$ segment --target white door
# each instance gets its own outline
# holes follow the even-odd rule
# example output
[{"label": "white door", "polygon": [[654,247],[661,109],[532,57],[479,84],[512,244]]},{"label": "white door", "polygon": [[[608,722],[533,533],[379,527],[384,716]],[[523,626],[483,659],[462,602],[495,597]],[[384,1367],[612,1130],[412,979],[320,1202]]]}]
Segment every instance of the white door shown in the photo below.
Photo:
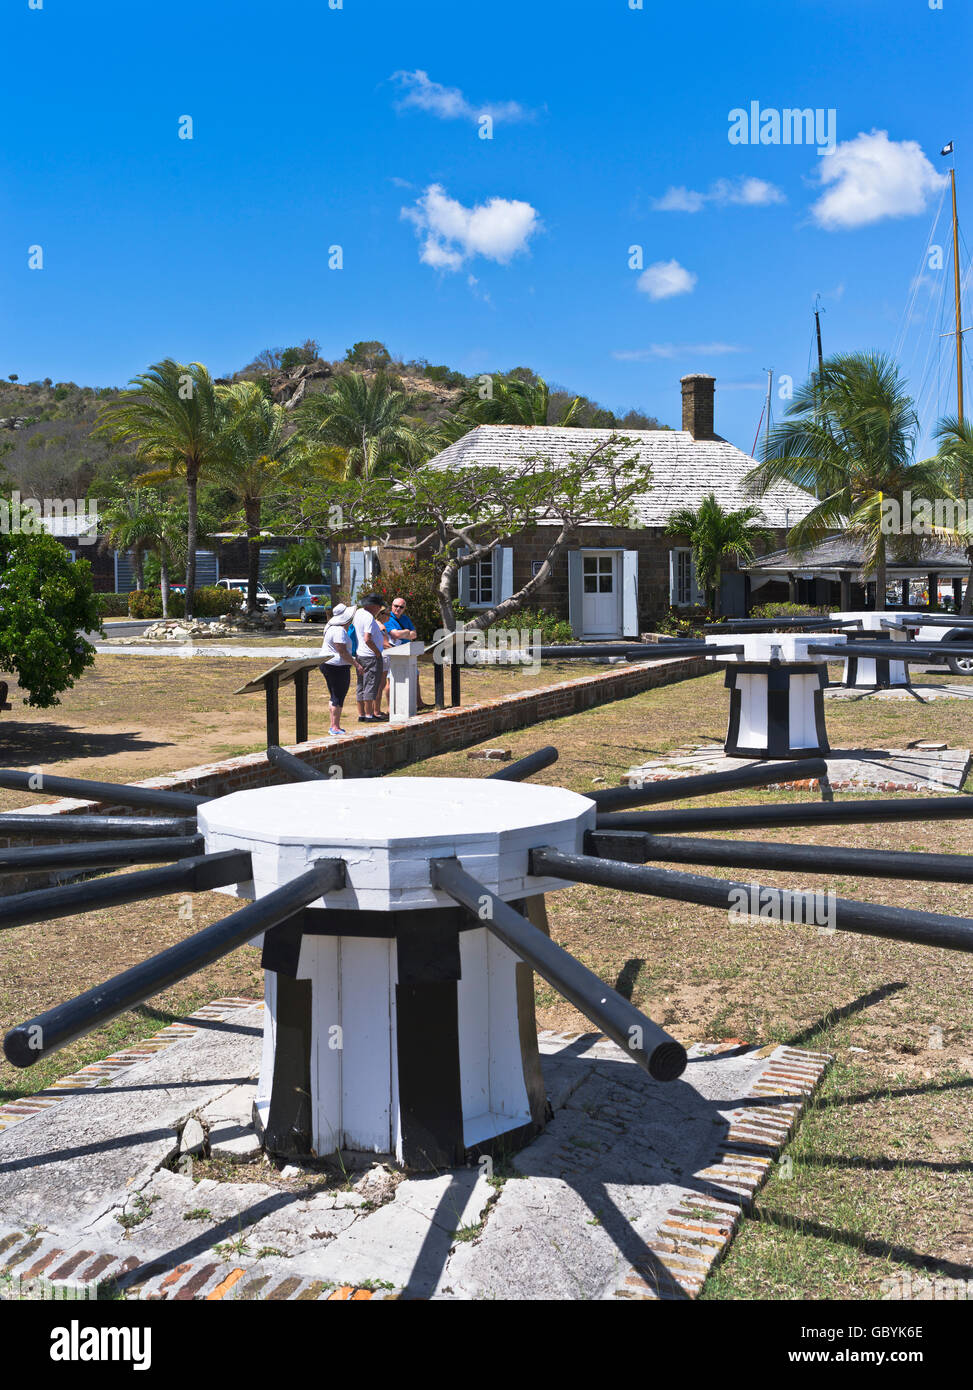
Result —
[{"label": "white door", "polygon": [[585,638],[620,635],[620,590],[617,552],[582,552],[582,616],[583,634]]}]

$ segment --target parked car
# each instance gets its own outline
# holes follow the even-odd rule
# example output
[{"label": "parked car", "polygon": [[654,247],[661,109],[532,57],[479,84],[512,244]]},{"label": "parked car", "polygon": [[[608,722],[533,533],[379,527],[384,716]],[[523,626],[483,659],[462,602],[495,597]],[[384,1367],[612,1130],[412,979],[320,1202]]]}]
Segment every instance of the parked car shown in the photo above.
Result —
[{"label": "parked car", "polygon": [[[968,647],[973,646],[973,628],[967,624],[954,628],[947,626],[921,626],[914,635],[915,641],[925,644],[934,644],[940,642],[947,644],[960,644]],[[953,674],[966,675],[973,673],[973,657],[955,657],[946,655],[946,663]],[[940,616],[950,616],[947,612]],[[921,616],[916,614],[917,619]]]},{"label": "parked car", "polygon": [[[257,607],[263,612],[274,615],[278,610],[278,603],[262,584],[258,584],[256,599]],[[222,578],[216,584],[217,588],[239,591],[246,595],[248,591],[249,583],[248,579]]]},{"label": "parked car", "polygon": [[280,601],[280,611],[284,617],[299,617],[301,622],[324,621],[330,602],[330,587],[319,584],[300,584],[291,588]]}]

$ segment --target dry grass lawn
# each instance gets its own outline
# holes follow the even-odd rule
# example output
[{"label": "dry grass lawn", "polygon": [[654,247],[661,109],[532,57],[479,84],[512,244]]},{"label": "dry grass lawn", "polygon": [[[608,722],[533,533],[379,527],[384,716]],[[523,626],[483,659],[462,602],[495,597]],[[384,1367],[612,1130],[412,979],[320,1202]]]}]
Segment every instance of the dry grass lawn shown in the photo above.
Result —
[{"label": "dry grass lawn", "polygon": [[[683,1041],[736,1037],[757,1044],[778,1040],[831,1051],[836,1063],[787,1153],[793,1164],[776,1169],[705,1297],[779,1299],[876,1298],[892,1272],[973,1278],[973,959],[962,954],[766,921],[728,922],[725,912],[576,885],[550,897],[553,936]],[[103,657],[58,710],[10,721],[5,763],[58,765],[57,771],[132,779],[261,746],[262,712],[255,698],[226,696],[263,663],[242,660]],[[228,898],[202,893],[193,901],[194,922],[182,919],[176,898],[0,933],[0,1021],[5,1027],[94,984],[227,912]],[[588,792],[599,778],[612,786],[635,761],[723,738],[727,703],[720,676],[671,686],[497,739],[517,757],[548,742],[558,747],[561,759],[535,779]],[[973,819],[942,822],[748,832],[754,838],[820,843],[822,874],[801,879],[767,872],[761,881],[973,917],[973,886],[906,883],[830,875],[825,847],[834,844],[973,853]],[[260,960],[249,947],[90,1037],[29,1076],[0,1064],[0,1097],[29,1091],[222,993],[257,995]],[[973,747],[973,707],[963,700],[924,706],[907,702],[828,703],[828,725],[834,748],[899,746],[934,735],[956,746]],[[484,776],[492,767],[460,750],[394,775]],[[540,980],[536,996],[540,1026],[585,1029],[591,1027]],[[482,679],[484,694],[505,680],[525,685],[523,672],[481,672],[464,679],[467,699]],[[738,803],[809,799],[812,793],[736,793]],[[3,792],[1,806],[23,805],[24,795]]]}]

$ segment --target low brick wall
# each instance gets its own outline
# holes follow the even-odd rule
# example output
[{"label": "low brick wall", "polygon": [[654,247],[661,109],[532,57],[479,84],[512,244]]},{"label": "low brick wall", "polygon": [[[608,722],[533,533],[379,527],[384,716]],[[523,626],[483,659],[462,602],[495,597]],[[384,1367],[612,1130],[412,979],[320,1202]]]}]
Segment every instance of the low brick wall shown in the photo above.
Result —
[{"label": "low brick wall", "polygon": [[[692,657],[654,663],[627,665],[463,707],[419,715],[404,724],[373,726],[339,740],[325,739],[289,746],[289,750],[313,767],[325,771],[337,765],[349,777],[380,774],[445,752],[471,746],[505,733],[553,719],[565,717],[654,688],[703,675],[709,669],[704,658]],[[214,797],[246,788],[285,783],[288,779],[270,763],[264,752],[191,768],[138,783],[147,787],[196,792]],[[104,803],[64,799],[20,807],[33,813],[56,816],[82,812],[124,813],[126,809]],[[21,890],[25,883],[21,877],[6,873],[0,880],[0,896]],[[26,845],[27,839],[3,840],[0,813],[0,843]],[[31,887],[51,878],[31,874]]]}]

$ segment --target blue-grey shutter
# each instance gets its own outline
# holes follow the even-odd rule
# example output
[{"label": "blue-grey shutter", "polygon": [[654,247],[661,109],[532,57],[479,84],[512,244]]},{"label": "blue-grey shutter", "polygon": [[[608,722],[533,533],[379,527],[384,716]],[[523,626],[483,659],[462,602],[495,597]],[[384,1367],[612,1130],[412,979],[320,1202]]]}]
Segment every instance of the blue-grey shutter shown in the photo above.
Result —
[{"label": "blue-grey shutter", "polygon": [[637,637],[639,633],[638,606],[638,553],[634,550],[622,551],[622,635],[626,637]]},{"label": "blue-grey shutter", "polygon": [[219,563],[216,553],[210,550],[196,549],[196,586],[201,587],[215,585],[219,577]]},{"label": "blue-grey shutter", "polygon": [[513,580],[513,547],[499,547],[493,563],[499,568],[499,591],[495,598],[495,602],[501,602],[512,596],[514,591]]},{"label": "blue-grey shutter", "polygon": [[135,585],[135,579],[134,566],[131,551],[125,552],[116,552],[115,558],[116,580],[116,593],[127,593],[133,590]]},{"label": "blue-grey shutter", "polygon": [[572,635],[579,638],[583,635],[583,573],[582,554],[580,550],[567,551],[568,572],[569,621],[572,629]]},{"label": "blue-grey shutter", "polygon": [[359,590],[365,584],[365,556],[364,551],[349,551],[349,600],[355,603]]},{"label": "blue-grey shutter", "polygon": [[[457,592],[459,602],[465,607],[469,607],[470,597],[470,566],[462,566],[457,573]],[[460,557],[467,553],[467,548],[462,548],[459,552]]]}]

